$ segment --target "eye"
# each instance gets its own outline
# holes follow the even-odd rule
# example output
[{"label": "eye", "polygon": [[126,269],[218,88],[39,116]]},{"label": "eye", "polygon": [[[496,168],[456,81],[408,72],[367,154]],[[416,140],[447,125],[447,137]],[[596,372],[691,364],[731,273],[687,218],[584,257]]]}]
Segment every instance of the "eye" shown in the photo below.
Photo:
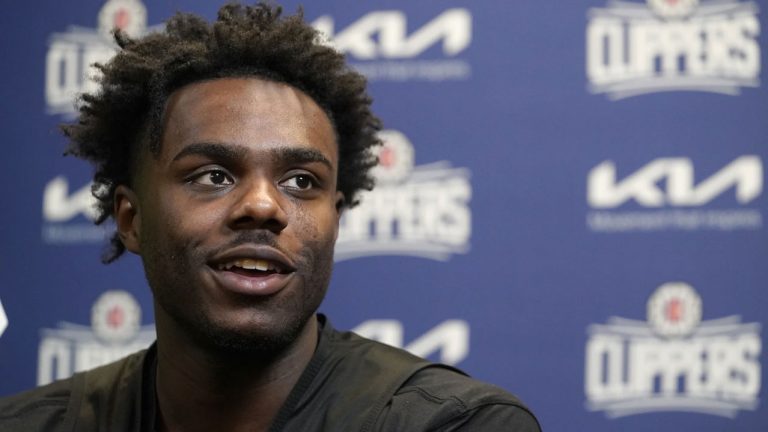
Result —
[{"label": "eye", "polygon": [[192,178],[190,182],[197,184],[207,186],[222,186],[231,185],[235,182],[230,175],[225,172],[221,170],[209,170],[198,175]]},{"label": "eye", "polygon": [[302,191],[309,190],[315,187],[316,183],[315,179],[311,176],[306,174],[299,174],[291,177],[281,182],[282,185],[288,188]]}]

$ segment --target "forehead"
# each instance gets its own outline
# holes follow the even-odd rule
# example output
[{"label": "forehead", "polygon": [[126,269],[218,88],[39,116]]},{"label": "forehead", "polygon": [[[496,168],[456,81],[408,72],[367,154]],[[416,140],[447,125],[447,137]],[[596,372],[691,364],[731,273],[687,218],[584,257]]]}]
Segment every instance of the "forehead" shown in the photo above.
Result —
[{"label": "forehead", "polygon": [[171,94],[165,107],[161,158],[172,154],[190,144],[206,142],[244,146],[256,151],[279,147],[304,147],[319,150],[336,166],[338,157],[337,143],[332,125],[327,115],[314,100],[300,90],[285,84],[254,78],[221,78],[187,85]]}]

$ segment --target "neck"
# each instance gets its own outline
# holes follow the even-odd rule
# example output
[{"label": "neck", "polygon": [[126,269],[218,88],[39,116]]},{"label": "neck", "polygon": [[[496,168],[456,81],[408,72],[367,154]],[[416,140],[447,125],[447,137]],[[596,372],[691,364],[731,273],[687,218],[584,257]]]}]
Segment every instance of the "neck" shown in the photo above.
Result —
[{"label": "neck", "polygon": [[172,325],[163,325],[158,316],[158,363],[156,384],[158,413],[156,421],[159,431],[208,431],[212,430],[243,431],[266,431],[311,359],[317,343],[317,319],[313,316],[303,328],[298,338],[289,346],[277,353],[246,354],[216,351],[195,344],[181,332],[175,332]]}]

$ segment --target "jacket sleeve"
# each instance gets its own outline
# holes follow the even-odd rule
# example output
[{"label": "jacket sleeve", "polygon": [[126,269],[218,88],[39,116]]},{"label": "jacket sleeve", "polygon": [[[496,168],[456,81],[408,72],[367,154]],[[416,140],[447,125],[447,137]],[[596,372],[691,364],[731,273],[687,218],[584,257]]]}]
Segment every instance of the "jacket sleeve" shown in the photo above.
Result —
[{"label": "jacket sleeve", "polygon": [[437,432],[469,431],[496,432],[540,432],[541,428],[534,415],[518,398],[498,387],[472,379],[449,369],[434,367],[420,371],[398,390],[382,412],[373,430],[377,432],[398,432],[402,431]]},{"label": "jacket sleeve", "polygon": [[49,432],[57,432],[67,430],[68,423],[67,418],[71,393],[70,380],[64,380],[13,396],[0,399],[0,431]]},{"label": "jacket sleeve", "polygon": [[460,431],[467,432],[473,431],[494,432],[541,432],[540,426],[537,420],[528,410],[516,405],[498,404],[491,404],[478,407],[467,411],[450,420],[446,423],[434,429],[435,431],[446,432],[456,432]]}]

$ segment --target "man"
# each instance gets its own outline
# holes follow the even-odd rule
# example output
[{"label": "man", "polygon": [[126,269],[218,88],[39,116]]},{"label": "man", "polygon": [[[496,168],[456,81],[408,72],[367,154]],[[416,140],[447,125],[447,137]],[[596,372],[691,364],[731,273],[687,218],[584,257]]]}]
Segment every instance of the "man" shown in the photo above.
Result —
[{"label": "man", "polygon": [[342,56],[319,42],[317,34],[297,16],[282,18],[277,7],[226,5],[212,26],[195,16],[180,14],[169,20],[165,32],[134,41],[119,32],[116,37],[122,51],[104,67],[100,93],[83,96],[79,121],[63,128],[72,141],[68,152],[92,161],[96,168],[94,194],[99,200],[99,224],[112,216],[118,228],[104,261],[114,261],[125,249],[140,256],[154,297],[157,341],[151,348],[110,365],[7,399],[0,404],[0,429],[18,431],[360,431],[539,430],[536,420],[517,399],[497,388],[474,381],[448,367],[433,364],[396,349],[334,330],[326,318],[316,314],[329,282],[340,214],[344,208],[354,205],[357,191],[373,186],[367,171],[376,163],[369,150],[377,143],[378,120],[371,114],[364,79],[345,66]]}]

